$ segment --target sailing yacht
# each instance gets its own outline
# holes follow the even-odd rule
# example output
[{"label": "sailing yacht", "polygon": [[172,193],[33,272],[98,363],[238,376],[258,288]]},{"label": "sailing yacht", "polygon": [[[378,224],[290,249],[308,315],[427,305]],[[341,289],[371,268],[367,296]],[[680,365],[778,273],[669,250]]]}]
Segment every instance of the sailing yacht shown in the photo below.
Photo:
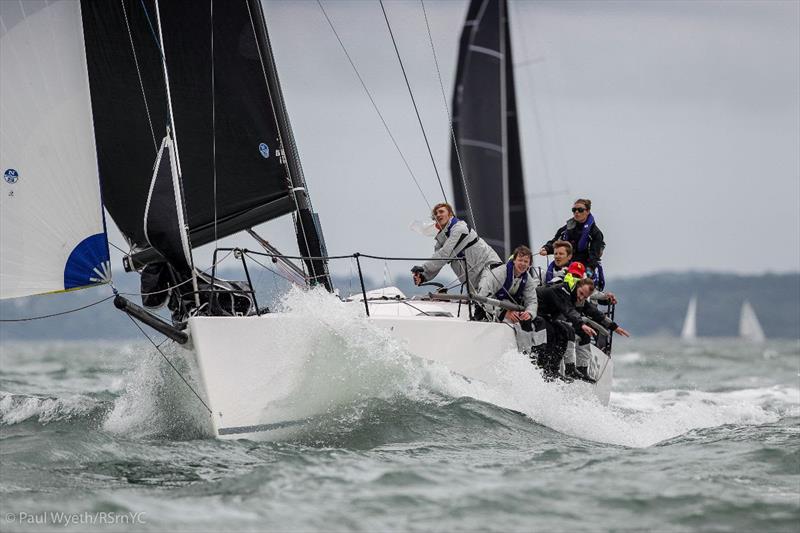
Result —
[{"label": "sailing yacht", "polygon": [[[299,402],[288,392],[303,385],[303,368],[318,347],[306,327],[307,317],[289,313],[272,313],[259,307],[247,265],[259,253],[238,248],[215,250],[211,273],[196,269],[193,253],[200,246],[282,216],[293,216],[300,256],[290,259],[256,236],[265,248],[259,255],[276,261],[308,285],[333,290],[320,220],[312,205],[282,92],[260,0],[197,3],[189,0],[97,2],[85,0],[31,5],[0,2],[4,33],[0,34],[0,99],[2,104],[0,157],[5,189],[0,198],[0,297],[7,298],[94,286],[110,282],[108,242],[103,213],[104,206],[130,245],[123,266],[141,275],[143,307],[117,294],[114,303],[119,309],[170,338],[196,368],[199,379],[197,394],[207,410],[214,435],[221,438],[272,438],[284,428],[301,425],[330,407],[313,402],[313,389]],[[345,302],[416,356],[442,365],[466,378],[494,383],[498,356],[518,349],[514,332],[507,324],[471,321],[472,294],[451,299],[409,298],[393,287],[368,292],[361,281],[361,293]],[[468,21],[469,31],[480,35],[485,22],[501,40],[481,44],[490,63],[506,61],[507,25],[504,0],[481,0],[482,16]],[[613,366],[610,356],[594,346],[590,369],[598,383],[589,385],[601,402],[608,404]],[[229,282],[218,279],[215,266],[226,253],[241,261],[247,281]],[[150,311],[165,306],[173,313],[171,323]],[[510,153],[502,144],[483,148],[496,155]],[[504,206],[515,193],[511,184],[503,186]],[[459,128],[467,128],[466,108],[462,107]],[[502,244],[508,247],[510,226],[506,224]],[[497,94],[508,103],[507,87]],[[359,262],[361,254],[343,256]],[[507,220],[515,209],[506,206]]]},{"label": "sailing yacht", "polygon": [[681,340],[689,342],[694,341],[697,336],[696,332],[697,328],[696,323],[696,309],[697,299],[695,294],[690,299],[681,332]]},{"label": "sailing yacht", "polygon": [[744,300],[740,311],[739,332],[739,338],[746,341],[757,344],[764,343],[766,339],[763,329],[757,316],[752,306],[748,300]]}]

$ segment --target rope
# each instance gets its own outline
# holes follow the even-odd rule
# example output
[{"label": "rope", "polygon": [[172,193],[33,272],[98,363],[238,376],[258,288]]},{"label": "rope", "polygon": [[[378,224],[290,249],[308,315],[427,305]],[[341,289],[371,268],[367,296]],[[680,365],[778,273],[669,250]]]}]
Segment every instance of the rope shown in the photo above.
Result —
[{"label": "rope", "polygon": [[152,339],[136,321],[131,316],[126,314],[126,315],[139,330],[150,342],[169,365],[183,381],[203,405],[211,415],[212,411],[203,399],[163,352],[158,344],[155,343]]},{"label": "rope", "polygon": [[445,202],[448,201],[435,161],[429,141],[427,137],[415,99],[398,48],[384,5],[383,0],[379,1],[386,23],[406,84],[422,133],[436,176],[438,182]]},{"label": "rope", "polygon": [[428,34],[439,83],[444,104],[448,119],[448,123],[459,169],[459,177],[462,183],[467,203],[467,207],[471,221],[472,226],[477,232],[477,227],[465,175],[458,144],[454,130],[453,121],[448,104],[435,48],[424,2],[424,0],[420,0]]},{"label": "rope", "polygon": [[128,255],[129,253],[112,242],[110,241],[108,241],[108,245],[109,244],[117,250],[122,253]]},{"label": "rope", "polygon": [[257,259],[253,258],[251,254],[243,251],[244,255],[263,268],[271,272],[277,276],[282,278],[290,283],[297,284],[296,280],[293,279],[273,269],[257,260]]},{"label": "rope", "polygon": [[112,295],[92,303],[88,304],[84,306],[61,312],[44,315],[33,317],[24,318],[16,319],[0,319],[0,322],[6,323],[7,322],[21,322],[37,320],[58,316],[69,314],[75,312],[94,306],[109,300],[116,296]]},{"label": "rope", "polygon": [[416,186],[424,200],[430,210],[432,208],[431,204],[425,195],[417,179],[384,118],[351,57],[322,4],[320,0],[316,0],[324,16],[335,36],[341,48],[349,62],[362,87],[367,95],[372,105],[379,117],[385,129],[396,149]]}]

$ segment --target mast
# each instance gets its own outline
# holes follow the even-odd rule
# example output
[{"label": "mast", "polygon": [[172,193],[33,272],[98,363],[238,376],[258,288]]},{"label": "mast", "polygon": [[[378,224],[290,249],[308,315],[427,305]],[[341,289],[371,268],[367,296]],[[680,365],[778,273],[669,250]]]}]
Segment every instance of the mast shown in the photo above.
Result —
[{"label": "mast", "polygon": [[499,37],[500,63],[499,77],[500,91],[500,122],[501,142],[503,202],[503,231],[504,253],[501,258],[509,257],[512,253],[510,238],[511,228],[510,207],[509,172],[508,155],[508,133],[507,70],[506,36],[508,27],[506,8],[506,3],[502,1],[498,3],[499,17],[499,25],[498,29]]},{"label": "mast", "polygon": [[[318,216],[313,210],[307,190],[298,152],[281,88],[273,53],[260,0],[247,0],[253,23],[258,36],[258,45],[263,66],[265,70],[270,98],[277,121],[282,152],[288,171],[291,192],[297,207],[296,230],[299,248],[302,255],[312,257],[325,257],[327,253]],[[320,283],[329,291],[333,290],[326,259],[310,259],[305,261],[312,283]]]}]

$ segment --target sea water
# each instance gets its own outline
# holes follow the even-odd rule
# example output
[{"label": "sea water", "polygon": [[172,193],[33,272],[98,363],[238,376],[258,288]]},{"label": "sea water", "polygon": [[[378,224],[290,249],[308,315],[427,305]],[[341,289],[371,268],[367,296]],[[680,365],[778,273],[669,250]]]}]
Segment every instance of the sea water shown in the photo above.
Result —
[{"label": "sea water", "polygon": [[[146,342],[3,343],[0,362],[0,530],[5,531],[74,530],[159,531],[294,530],[311,531],[478,531],[797,531],[800,526],[800,340],[772,341],[757,346],[734,340],[710,339],[688,344],[668,339],[615,339],[615,383],[609,407],[601,406],[583,386],[544,382],[529,362],[509,352],[498,359],[499,386],[491,387],[449,374],[445,369],[413,358],[326,296],[295,293],[284,304],[287,309],[307,314],[310,334],[317,328],[338,331],[327,349],[316,352],[303,383],[328,404],[324,415],[278,442],[222,441],[210,438],[202,404],[161,355]],[[192,369],[177,351],[164,348],[173,365],[193,384]]]}]

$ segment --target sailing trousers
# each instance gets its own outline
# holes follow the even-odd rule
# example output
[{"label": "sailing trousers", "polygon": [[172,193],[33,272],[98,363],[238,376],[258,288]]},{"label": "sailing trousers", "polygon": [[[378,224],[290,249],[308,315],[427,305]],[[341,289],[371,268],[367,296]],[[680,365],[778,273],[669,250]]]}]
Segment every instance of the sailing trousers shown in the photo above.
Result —
[{"label": "sailing trousers", "polygon": [[[544,326],[547,331],[547,342],[540,346],[534,348],[537,355],[537,362],[540,367],[544,369],[545,373],[551,375],[558,375],[560,368],[560,364],[565,354],[568,350],[568,346],[575,338],[575,333],[573,328],[569,323],[559,320],[543,319]],[[574,349],[571,358],[574,362]]]}]

